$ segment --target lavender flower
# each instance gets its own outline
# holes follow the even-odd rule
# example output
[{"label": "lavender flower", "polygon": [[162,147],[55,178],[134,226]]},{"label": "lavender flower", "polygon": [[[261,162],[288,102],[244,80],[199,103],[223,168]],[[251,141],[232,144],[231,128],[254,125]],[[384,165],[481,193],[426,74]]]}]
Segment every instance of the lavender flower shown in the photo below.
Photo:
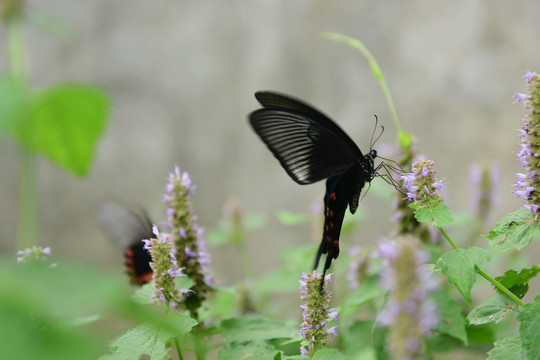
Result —
[{"label": "lavender flower", "polygon": [[176,251],[176,260],[187,276],[193,280],[194,284],[191,289],[192,291],[186,299],[185,304],[189,311],[196,317],[196,312],[205,298],[207,294],[211,289],[210,285],[212,281],[209,275],[208,267],[211,263],[210,257],[206,249],[206,243],[204,235],[204,229],[195,224],[196,217],[193,212],[190,198],[193,194],[195,188],[187,172],[181,172],[178,166],[175,166],[174,171],[169,174],[169,182],[166,186],[163,200],[167,203],[168,207],[166,212],[168,217],[167,223],[171,228],[169,235],[170,241],[174,244]]},{"label": "lavender flower", "polygon": [[476,163],[471,164],[469,172],[470,176],[470,180],[474,188],[475,193],[471,198],[471,205],[472,211],[478,215],[480,219],[487,221],[488,219],[490,210],[500,202],[500,198],[497,196],[500,183],[499,169],[496,163],[492,163],[490,167],[482,167]]},{"label": "lavender flower", "polygon": [[413,202],[421,206],[430,204],[431,202],[439,199],[438,190],[439,192],[444,184],[444,180],[436,180],[434,166],[434,162],[430,160],[422,159],[412,164],[412,171],[408,173],[404,173],[401,177],[403,183],[402,187],[406,192],[408,201]]},{"label": "lavender flower", "polygon": [[[31,263],[44,262],[48,261],[51,254],[51,248],[49,247],[34,246],[34,247],[25,249],[17,252],[17,264],[26,263]],[[50,267],[55,267],[57,264],[51,264]]]},{"label": "lavender flower", "polygon": [[327,327],[331,320],[338,320],[338,314],[336,309],[330,309],[329,305],[331,301],[332,293],[327,290],[328,283],[332,281],[331,274],[325,276],[322,292],[320,287],[323,275],[315,271],[309,274],[303,273],[300,281],[301,298],[305,303],[299,307],[303,310],[303,320],[300,331],[305,340],[302,343],[300,349],[302,355],[307,355],[311,358],[316,352],[318,347],[327,343],[327,335],[330,334],[337,336],[336,330],[337,326]]},{"label": "lavender flower", "polygon": [[540,166],[540,76],[533,72],[527,72],[525,76],[529,94],[517,94],[517,101],[522,102],[527,110],[527,112],[523,118],[523,127],[520,131],[520,145],[521,149],[518,153],[518,160],[525,171],[521,173],[516,174],[518,181],[514,182],[516,188],[513,192],[520,198],[527,202],[522,206],[529,210],[534,214],[538,214],[538,210],[540,207],[540,178],[538,175],[537,170]]},{"label": "lavender flower", "polygon": [[160,233],[155,224],[152,231],[156,237],[152,239],[143,240],[145,249],[148,250],[152,258],[150,265],[154,273],[153,278],[155,292],[153,299],[160,299],[162,302],[175,307],[184,301],[184,296],[190,291],[186,289],[177,289],[174,279],[177,277],[187,276],[182,273],[183,268],[179,267],[176,258],[176,252],[172,243],[168,241],[168,235]]},{"label": "lavender flower", "polygon": [[423,339],[437,324],[437,310],[435,304],[428,296],[431,291],[437,288],[438,284],[424,266],[429,259],[429,255],[420,248],[420,244],[415,238],[402,236],[393,241],[384,241],[379,244],[379,254],[383,260],[383,270],[380,275],[380,285],[391,292],[386,306],[378,317],[378,324],[390,327],[390,334],[388,340],[390,349],[394,359],[414,359],[421,351],[421,346]]}]

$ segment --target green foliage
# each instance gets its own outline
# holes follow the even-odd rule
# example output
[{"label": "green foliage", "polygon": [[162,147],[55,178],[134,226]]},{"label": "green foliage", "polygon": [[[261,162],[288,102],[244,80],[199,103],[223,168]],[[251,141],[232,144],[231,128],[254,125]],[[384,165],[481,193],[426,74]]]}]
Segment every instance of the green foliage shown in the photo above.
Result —
[{"label": "green foliage", "polygon": [[532,279],[537,276],[540,271],[540,266],[534,265],[529,269],[522,269],[519,273],[514,270],[509,270],[505,272],[503,276],[495,278],[499,283],[508,289],[513,293],[519,298],[523,298],[529,290],[528,282]]},{"label": "green foliage", "polygon": [[529,359],[540,359],[540,295],[538,295],[532,303],[526,304],[522,311],[517,318],[521,323],[519,331],[522,346]]},{"label": "green foliage", "polygon": [[230,342],[219,353],[218,360],[235,360],[239,359],[250,360],[281,360],[281,353],[272,346],[264,343],[265,342],[249,342],[245,343],[241,342]]},{"label": "green foliage", "polygon": [[447,275],[449,282],[455,285],[458,290],[463,296],[470,307],[472,303],[470,292],[476,280],[477,276],[476,269],[485,262],[490,260],[490,256],[488,251],[478,248],[470,248],[468,249],[460,249],[452,250],[442,255],[438,260],[436,264],[436,269],[441,271],[442,275]]},{"label": "green foliage", "polygon": [[464,345],[468,345],[468,341],[466,329],[466,322],[461,305],[451,297],[450,293],[441,290],[434,295],[434,300],[436,301],[437,305],[439,319],[437,328],[442,334],[446,334],[462,341]]},{"label": "green foliage", "polygon": [[257,340],[284,339],[301,340],[301,337],[295,322],[285,322],[270,319],[258,316],[245,316],[247,317],[234,318],[225,320],[221,323],[221,327],[220,331],[223,337],[230,341],[246,341]]},{"label": "green foliage", "polygon": [[14,135],[18,142],[33,152],[42,154],[54,163],[68,171],[80,176],[88,174],[94,155],[97,141],[103,132],[106,124],[108,109],[108,99],[102,91],[94,87],[84,85],[64,84],[55,86],[42,92],[32,95],[23,114],[13,126]]},{"label": "green foliage", "polygon": [[527,354],[522,347],[521,338],[518,336],[500,339],[494,343],[494,348],[490,350],[487,354],[489,355],[488,360],[506,360],[510,359],[517,360],[528,360]]},{"label": "green foliage", "polygon": [[533,220],[533,214],[529,211],[525,209],[520,209],[513,212],[496,223],[495,228],[489,232],[487,238],[492,249],[498,251],[502,252],[514,249],[520,250],[529,244],[532,240],[540,235],[540,224]]},{"label": "green foliage", "polygon": [[441,203],[441,200],[437,200],[427,206],[420,206],[416,204],[411,204],[410,206],[414,211],[415,218],[422,223],[433,223],[434,226],[439,227],[445,226],[453,221],[452,216],[449,209],[447,205]]},{"label": "green foliage", "polygon": [[505,295],[500,294],[497,296],[487,300],[473,309],[466,318],[470,324],[476,325],[485,324],[491,322],[498,323],[511,313],[512,310],[516,310],[518,308],[518,304]]}]

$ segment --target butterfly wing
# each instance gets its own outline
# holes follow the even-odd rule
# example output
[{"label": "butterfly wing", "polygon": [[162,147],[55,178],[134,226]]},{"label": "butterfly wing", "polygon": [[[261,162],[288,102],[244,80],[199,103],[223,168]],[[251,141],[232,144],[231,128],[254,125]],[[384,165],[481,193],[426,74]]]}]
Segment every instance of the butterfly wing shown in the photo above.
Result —
[{"label": "butterfly wing", "polygon": [[356,145],[345,133],[341,128],[326,116],[309,105],[287,96],[271,92],[259,92],[254,95],[264,108],[252,112],[249,119],[253,128],[293,180],[300,184],[308,184],[341,174],[351,167],[356,163],[364,161],[364,157]]},{"label": "butterfly wing", "polygon": [[142,240],[154,237],[152,230],[152,223],[147,215],[144,211],[135,211],[120,203],[112,201],[110,201],[99,204],[96,210],[96,217],[100,225],[115,244],[123,248],[124,252],[126,269],[131,278],[131,282],[137,284],[142,285],[150,281],[152,277],[152,270],[150,266],[151,257],[147,250],[144,249]]}]

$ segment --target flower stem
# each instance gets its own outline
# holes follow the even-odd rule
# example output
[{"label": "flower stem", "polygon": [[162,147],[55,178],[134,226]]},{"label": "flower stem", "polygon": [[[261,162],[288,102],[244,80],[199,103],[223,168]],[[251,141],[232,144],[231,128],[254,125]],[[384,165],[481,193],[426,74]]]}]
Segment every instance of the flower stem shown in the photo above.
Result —
[{"label": "flower stem", "polygon": [[437,228],[449,243],[452,247],[454,249],[458,249],[457,245],[455,244],[442,227],[437,227]]},{"label": "flower stem", "polygon": [[[18,196],[19,200],[18,215],[18,248],[22,249],[30,247],[37,246],[38,242],[37,238],[38,230],[37,194],[36,173],[36,165],[35,156],[22,146],[19,146],[19,183]],[[20,82],[24,85],[27,79],[28,69],[28,60],[22,25],[19,17],[15,17],[7,21],[7,49],[12,75]]]},{"label": "flower stem", "polygon": [[[521,306],[524,307],[525,305],[519,298],[504,286],[496,280],[482,270],[476,267],[476,271],[479,275],[483,277],[491,283],[497,288],[504,293]],[[437,227],[438,229],[454,249],[457,250],[458,248],[445,231],[442,227]]]}]

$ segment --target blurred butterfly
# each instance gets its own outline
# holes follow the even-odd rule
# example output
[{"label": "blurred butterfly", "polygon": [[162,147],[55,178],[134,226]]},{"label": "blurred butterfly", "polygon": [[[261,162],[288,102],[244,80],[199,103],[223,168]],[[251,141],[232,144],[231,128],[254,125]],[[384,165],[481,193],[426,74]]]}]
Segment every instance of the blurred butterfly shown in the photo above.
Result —
[{"label": "blurred butterfly", "polygon": [[144,285],[152,280],[153,272],[150,266],[151,257],[147,250],[143,248],[144,244],[141,240],[153,238],[152,227],[152,223],[147,215],[143,210],[137,211],[130,209],[126,206],[117,202],[109,201],[100,204],[96,210],[96,216],[99,224],[115,244],[124,249],[124,253],[126,270],[130,278],[131,283],[139,285]]},{"label": "blurred butterfly", "polygon": [[317,269],[322,254],[327,254],[324,270],[324,275],[333,261],[339,254],[339,238],[343,220],[347,206],[353,215],[357,209],[360,195],[366,183],[370,183],[377,174],[378,167],[374,167],[374,160],[377,156],[376,150],[371,150],[365,155],[341,128],[326,116],[306,103],[286,95],[265,91],[255,93],[255,97],[264,108],[252,112],[249,116],[251,126],[277,159],[290,177],[299,184],[304,185],[326,179],[326,191],[324,197],[324,224],[322,240],[317,253],[314,268]]}]

